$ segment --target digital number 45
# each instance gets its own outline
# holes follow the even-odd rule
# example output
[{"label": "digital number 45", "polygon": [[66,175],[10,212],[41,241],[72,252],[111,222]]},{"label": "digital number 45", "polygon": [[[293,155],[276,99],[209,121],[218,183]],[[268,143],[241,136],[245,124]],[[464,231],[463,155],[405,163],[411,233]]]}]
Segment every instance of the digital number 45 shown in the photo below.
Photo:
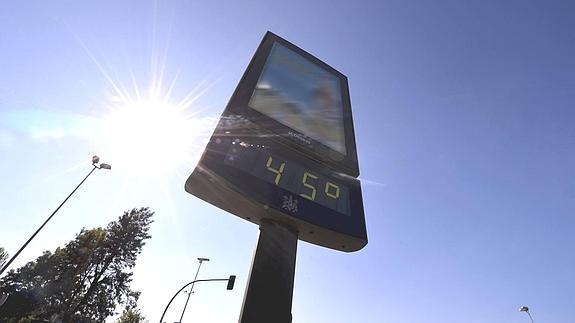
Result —
[{"label": "digital number 45", "polygon": [[[309,179],[317,180],[319,177],[313,174],[306,171],[303,175],[301,179],[304,187],[310,189],[309,194],[301,193],[299,195],[303,197],[313,201],[316,199],[317,190],[313,183],[308,182]],[[267,169],[276,175],[274,181],[276,185],[279,185],[285,166],[285,162],[282,162],[277,169],[272,167],[273,158],[269,155],[266,165]],[[340,187],[337,185],[328,181],[325,182],[324,192],[327,197],[334,199],[338,199],[340,195]]]}]

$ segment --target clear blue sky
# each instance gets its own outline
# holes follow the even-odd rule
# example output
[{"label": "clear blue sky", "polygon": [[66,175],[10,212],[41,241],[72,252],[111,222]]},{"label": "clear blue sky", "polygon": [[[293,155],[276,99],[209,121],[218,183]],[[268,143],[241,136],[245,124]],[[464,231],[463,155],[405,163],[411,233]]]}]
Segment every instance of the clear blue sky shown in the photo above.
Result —
[{"label": "clear blue sky", "polygon": [[[294,323],[311,322],[459,323],[488,322],[498,323],[529,322],[525,314],[516,311],[521,304],[530,306],[535,322],[567,323],[575,321],[575,234],[575,34],[574,3],[569,1],[233,1],[12,1],[0,2],[0,244],[12,254],[90,169],[89,159],[95,152],[115,168],[94,174],[14,264],[20,265],[69,240],[83,227],[104,226],[127,209],[147,205],[156,211],[151,238],[139,259],[133,286],[143,292],[139,304],[151,322],[157,321],[167,301],[180,286],[193,278],[198,257],[210,257],[200,273],[202,278],[239,275],[235,291],[230,292],[218,284],[197,285],[184,322],[236,322],[258,233],[257,227],[213,207],[184,192],[184,183],[194,164],[173,151],[197,156],[265,31],[270,30],[304,48],[348,76],[354,116],[369,242],[362,251],[347,254],[299,242],[293,308]],[[178,104],[195,88],[196,99],[186,109],[188,126],[183,140],[153,146],[173,158],[166,162],[143,151],[136,161],[114,155],[105,135],[112,106],[121,110],[122,94],[149,96],[149,87],[163,75],[164,82],[155,86],[165,95],[173,82],[168,102]],[[184,297],[178,298],[166,321],[177,321]],[[165,138],[151,131],[151,138]]]}]

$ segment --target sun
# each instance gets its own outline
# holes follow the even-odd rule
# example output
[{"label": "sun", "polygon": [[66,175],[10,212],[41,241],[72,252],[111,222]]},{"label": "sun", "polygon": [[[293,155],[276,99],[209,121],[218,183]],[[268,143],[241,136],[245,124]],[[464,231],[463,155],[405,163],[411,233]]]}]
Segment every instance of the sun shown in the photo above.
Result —
[{"label": "sun", "polygon": [[157,51],[161,46],[152,51],[148,85],[142,87],[142,80],[137,79],[134,72],[130,70],[131,82],[126,83],[126,78],[118,79],[113,77],[112,71],[108,71],[90,50],[80,41],[86,53],[98,68],[104,78],[110,83],[111,97],[106,96],[101,104],[109,110],[108,114],[98,117],[96,147],[102,159],[111,164],[115,173],[127,174],[136,178],[147,179],[151,177],[162,177],[174,173],[179,174],[178,170],[186,164],[186,172],[195,167],[217,121],[213,116],[205,115],[206,109],[200,108],[197,102],[218,80],[207,77],[199,82],[179,100],[174,100],[173,92],[178,92],[176,82],[181,71],[177,71],[174,78],[169,82],[165,82],[164,74],[167,68],[167,48]]},{"label": "sun", "polygon": [[181,110],[167,102],[156,99],[146,99],[129,102],[124,102],[119,106],[112,109],[110,115],[104,119],[104,124],[100,139],[101,153],[113,166],[116,171],[128,174],[138,178],[146,178],[164,175],[175,171],[185,163],[192,163],[200,152],[199,143],[205,135],[202,118],[185,117]]}]

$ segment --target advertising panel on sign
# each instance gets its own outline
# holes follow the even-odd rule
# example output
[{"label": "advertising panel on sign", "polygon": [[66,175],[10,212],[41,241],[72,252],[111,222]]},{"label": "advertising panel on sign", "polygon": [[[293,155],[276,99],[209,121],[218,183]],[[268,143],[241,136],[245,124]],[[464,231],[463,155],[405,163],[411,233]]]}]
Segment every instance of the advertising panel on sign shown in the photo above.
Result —
[{"label": "advertising panel on sign", "polygon": [[359,176],[359,171],[347,78],[335,69],[294,45],[268,31],[231,98],[226,109],[228,114],[241,115],[276,137],[275,139],[326,166],[354,177]]},{"label": "advertising panel on sign", "polygon": [[343,110],[340,79],[291,50],[281,44],[275,43],[272,48],[248,105],[252,108],[305,135],[345,155],[345,134],[343,124]]}]

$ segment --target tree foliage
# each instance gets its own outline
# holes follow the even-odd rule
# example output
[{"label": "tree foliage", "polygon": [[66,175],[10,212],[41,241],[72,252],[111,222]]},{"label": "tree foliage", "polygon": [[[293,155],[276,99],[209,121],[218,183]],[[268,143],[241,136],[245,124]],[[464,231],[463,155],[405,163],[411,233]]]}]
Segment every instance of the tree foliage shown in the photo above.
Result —
[{"label": "tree foliage", "polygon": [[116,323],[143,323],[148,322],[145,318],[145,316],[141,314],[139,310],[134,308],[125,309],[121,316],[117,319]]},{"label": "tree foliage", "polygon": [[113,315],[117,306],[122,305],[128,308],[134,308],[140,293],[131,289],[129,285],[132,280],[132,270],[146,240],[151,237],[148,232],[153,212],[146,208],[128,210],[116,221],[110,222],[106,228],[83,229],[64,248],[57,248],[54,252],[46,251],[34,261],[28,263],[17,270],[13,270],[0,280],[0,291],[10,293],[10,296],[0,311],[0,319],[17,322],[16,318],[29,317],[53,321],[74,322],[104,322],[107,317]]}]

